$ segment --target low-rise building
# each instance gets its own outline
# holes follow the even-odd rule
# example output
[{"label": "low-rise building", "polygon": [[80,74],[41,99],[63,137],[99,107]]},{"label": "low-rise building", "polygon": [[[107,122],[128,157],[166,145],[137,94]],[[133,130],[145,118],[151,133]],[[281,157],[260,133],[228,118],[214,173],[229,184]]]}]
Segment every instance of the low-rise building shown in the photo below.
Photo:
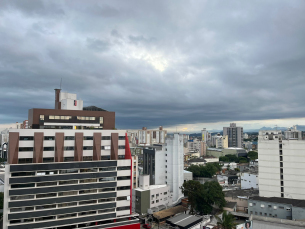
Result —
[{"label": "low-rise building", "polygon": [[247,155],[247,153],[245,149],[239,148],[230,147],[230,148],[219,149],[215,148],[208,148],[207,151],[207,156],[219,157],[227,155],[236,155],[238,157],[246,157]]},{"label": "low-rise building", "polygon": [[170,187],[167,185],[149,185],[149,175],[142,175],[139,179],[139,188],[134,189],[133,192],[133,208],[136,213],[141,214],[156,212],[163,209],[167,208],[167,207],[172,205],[172,195],[170,191]]},{"label": "low-rise building", "polygon": [[252,188],[254,189],[258,189],[258,173],[243,172],[245,173],[241,173],[241,189],[248,189]]},{"label": "low-rise building", "polygon": [[258,196],[259,193],[258,190],[254,190],[250,189],[246,190],[247,189],[242,190],[238,189],[239,190],[224,190],[225,198],[226,201],[229,202],[236,202],[236,210],[237,212],[241,212],[248,213],[248,200],[249,198],[254,196]]},{"label": "low-rise building", "polygon": [[184,171],[184,182],[188,181],[189,180],[193,180],[193,173],[189,171],[185,170]]},{"label": "low-rise building", "polygon": [[297,199],[293,199],[277,197],[266,197],[256,196],[254,197],[250,197],[248,203],[248,213],[250,214],[267,217],[272,217],[281,219],[296,220],[305,220],[305,200]]}]

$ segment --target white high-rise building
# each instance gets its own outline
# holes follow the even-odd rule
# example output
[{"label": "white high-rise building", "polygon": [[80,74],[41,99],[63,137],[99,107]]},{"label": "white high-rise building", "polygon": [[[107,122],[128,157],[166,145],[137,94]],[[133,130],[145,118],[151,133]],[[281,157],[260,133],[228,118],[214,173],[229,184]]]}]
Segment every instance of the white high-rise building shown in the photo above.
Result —
[{"label": "white high-rise building", "polygon": [[170,190],[172,193],[172,200],[174,205],[179,199],[183,197],[183,195],[180,188],[183,184],[184,178],[183,169],[184,171],[183,160],[183,135],[174,134],[174,136],[166,139],[166,144],[160,145],[155,145],[147,148],[143,150],[143,171],[145,175],[150,175],[150,185],[162,185],[166,184],[170,186]]},{"label": "white high-rise building", "polygon": [[259,170],[259,188],[260,196],[269,197],[280,197],[296,199],[305,199],[305,173],[304,169],[305,165],[305,141],[296,139],[297,138],[284,140],[281,131],[276,131],[273,130],[269,131],[260,131],[258,138],[258,148]]}]

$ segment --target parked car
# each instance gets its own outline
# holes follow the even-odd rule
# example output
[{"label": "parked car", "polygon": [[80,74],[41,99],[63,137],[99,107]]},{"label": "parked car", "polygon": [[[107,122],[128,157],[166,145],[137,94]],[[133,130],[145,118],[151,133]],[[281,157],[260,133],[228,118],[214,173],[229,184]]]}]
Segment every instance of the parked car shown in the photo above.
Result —
[{"label": "parked car", "polygon": [[152,227],[148,224],[144,224],[143,227],[144,228],[150,229]]}]

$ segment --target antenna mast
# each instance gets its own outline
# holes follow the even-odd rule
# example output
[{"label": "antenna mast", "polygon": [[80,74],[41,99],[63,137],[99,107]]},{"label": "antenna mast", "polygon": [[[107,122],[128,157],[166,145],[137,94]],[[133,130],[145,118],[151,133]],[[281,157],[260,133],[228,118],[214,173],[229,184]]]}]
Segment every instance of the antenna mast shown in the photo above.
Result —
[{"label": "antenna mast", "polygon": [[60,85],[60,89],[61,89],[62,83],[62,79],[61,77]]}]

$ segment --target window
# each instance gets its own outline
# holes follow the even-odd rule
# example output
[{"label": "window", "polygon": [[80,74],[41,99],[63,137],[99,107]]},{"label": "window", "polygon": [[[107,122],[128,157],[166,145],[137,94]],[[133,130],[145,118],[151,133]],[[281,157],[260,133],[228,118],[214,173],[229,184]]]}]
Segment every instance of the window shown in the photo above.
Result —
[{"label": "window", "polygon": [[35,172],[17,172],[19,173],[14,173],[10,174],[12,175],[12,177],[27,176],[34,176],[35,174]]},{"label": "window", "polygon": [[55,116],[54,119],[60,119],[60,116]]},{"label": "window", "polygon": [[44,120],[44,115],[40,115],[40,120]]},{"label": "window", "polygon": [[130,166],[125,166],[123,167],[117,167],[117,170],[130,170]]},{"label": "window", "polygon": [[279,206],[279,209],[284,209],[284,207],[283,206]]},{"label": "window", "polygon": [[37,187],[46,186],[56,186],[57,184],[57,182],[40,182],[42,183],[37,183]]},{"label": "window", "polygon": [[78,215],[75,213],[71,214],[59,215],[56,217],[59,219],[62,218],[66,218],[75,217]]},{"label": "window", "polygon": [[86,179],[80,180],[80,183],[93,183],[97,182],[97,179],[92,178],[90,179]]},{"label": "window", "polygon": [[35,218],[35,221],[40,221],[49,220],[56,219],[56,216],[49,216],[45,217]]},{"label": "window", "polygon": [[103,178],[99,178],[100,183],[101,182],[106,181],[115,181],[115,177],[105,177]]},{"label": "window", "polygon": [[111,137],[109,136],[102,136],[102,140],[111,140]]},{"label": "window", "polygon": [[64,170],[59,170],[59,174],[72,173],[78,173],[78,169],[68,169]]},{"label": "window", "polygon": [[37,171],[37,175],[51,175],[58,174],[58,171],[54,170],[56,171]]},{"label": "window", "polygon": [[43,158],[43,163],[47,163],[54,162],[54,158],[52,157],[45,157],[47,158]]},{"label": "window", "polygon": [[10,199],[13,200],[19,200],[30,199],[34,199],[34,195],[23,195],[19,196],[11,196]]},{"label": "window", "polygon": [[111,202],[115,201],[115,198],[106,198],[102,199],[99,199],[98,202],[100,203],[103,202],[101,203],[106,202]]},{"label": "window", "polygon": [[65,192],[60,192],[59,191],[58,196],[67,196],[76,195],[79,193],[76,191],[69,191]]},{"label": "window", "polygon": [[65,146],[64,149],[64,151],[73,151],[74,150],[74,146]]},{"label": "window", "polygon": [[131,208],[128,206],[124,206],[126,207],[119,207],[115,210],[120,211],[125,210],[129,210]]},{"label": "window", "polygon": [[64,139],[67,140],[75,140],[75,137],[73,136],[65,136]]},{"label": "window", "polygon": [[286,207],[286,211],[291,211],[291,208]]},{"label": "window", "polygon": [[117,177],[117,180],[130,180],[130,176],[123,176],[121,177]]},{"label": "window", "polygon": [[44,205],[36,206],[36,210],[47,209],[52,208],[56,208],[56,204],[51,204],[47,205]]},{"label": "window", "polygon": [[80,173],[94,172],[98,172],[98,169],[96,168],[88,168],[86,169],[80,169]]},{"label": "window", "polygon": [[127,200],[127,196],[122,196],[124,197],[117,197],[117,201],[123,200]]},{"label": "window", "polygon": [[11,187],[12,189],[25,188],[31,187],[35,187],[35,183],[29,183],[25,184],[12,184]]},{"label": "window", "polygon": [[272,207],[276,210],[277,208],[277,206]]},{"label": "window", "polygon": [[125,155],[118,155],[118,159],[125,159]]},{"label": "window", "polygon": [[34,140],[34,137],[32,136],[20,136],[19,139],[21,141],[27,141]]},{"label": "window", "polygon": [[102,188],[97,191],[99,192],[111,192],[115,191],[115,188]]},{"label": "window", "polygon": [[19,159],[18,160],[19,165],[20,164],[33,163],[33,158],[21,158]]},{"label": "window", "polygon": [[59,209],[60,208],[63,207],[76,206],[77,204],[77,202],[70,202],[66,203],[58,204]]},{"label": "window", "polygon": [[55,116],[54,115],[50,115],[49,118],[50,119],[55,119]]},{"label": "window", "polygon": [[37,193],[36,198],[41,198],[56,197],[57,195],[57,193],[49,193],[45,194],[38,194]]},{"label": "window", "polygon": [[85,136],[84,135],[83,140],[93,140],[93,136]]},{"label": "window", "polygon": [[268,205],[269,208],[272,208],[272,205]]},{"label": "window", "polygon": [[83,150],[93,150],[93,146],[83,146]]},{"label": "window", "polygon": [[99,210],[98,213],[102,213],[115,211],[115,208],[109,208],[111,209],[107,209]]},{"label": "window", "polygon": [[97,189],[90,189],[88,190],[83,190],[79,191],[79,194],[85,194],[92,193],[96,193],[97,191]]},{"label": "window", "polygon": [[21,207],[23,208],[19,207],[21,208],[11,208],[10,211],[11,212],[28,211],[33,211],[34,209],[34,207]]},{"label": "window", "polygon": [[85,205],[90,204],[94,204],[98,201],[96,200],[90,200],[88,201],[83,201],[79,202],[79,205]]},{"label": "window", "polygon": [[130,188],[130,186],[120,186],[122,187],[117,187],[117,190],[129,190]]},{"label": "window", "polygon": [[251,203],[249,203],[249,206],[253,206],[253,204]]},{"label": "window", "polygon": [[164,195],[167,195],[167,192],[164,192]]},{"label": "window", "polygon": [[110,156],[101,156],[101,160],[110,160]]},{"label": "window", "polygon": [[29,151],[33,151],[33,147],[19,147],[19,152]]},{"label": "window", "polygon": [[44,140],[55,140],[55,137],[53,136],[44,136]]},{"label": "window", "polygon": [[[116,167],[106,167],[102,168],[99,168],[99,171],[115,171],[116,169]],[[118,170],[126,170],[124,169],[119,169],[120,168],[126,168],[124,167],[119,167],[118,166]],[[127,167],[128,169],[130,168],[128,167]]]},{"label": "window", "polygon": [[61,185],[74,184],[78,184],[78,180],[69,180],[65,181],[59,181],[59,183],[57,184]]},{"label": "window", "polygon": [[91,156],[84,156],[83,159],[83,161],[93,161],[93,157]]},{"label": "window", "polygon": [[74,157],[64,157],[64,162],[74,161]]},{"label": "window", "polygon": [[103,117],[100,117],[99,119],[99,123],[102,124],[103,124]]},{"label": "window", "polygon": [[43,151],[54,151],[54,147],[43,147]]},{"label": "window", "polygon": [[125,146],[124,145],[120,145],[119,144],[118,149],[125,149]]},{"label": "window", "polygon": [[101,146],[101,149],[104,150],[110,150],[111,149],[110,145],[108,146]]},{"label": "window", "polygon": [[117,140],[125,140],[125,136],[119,136],[119,139]]}]

